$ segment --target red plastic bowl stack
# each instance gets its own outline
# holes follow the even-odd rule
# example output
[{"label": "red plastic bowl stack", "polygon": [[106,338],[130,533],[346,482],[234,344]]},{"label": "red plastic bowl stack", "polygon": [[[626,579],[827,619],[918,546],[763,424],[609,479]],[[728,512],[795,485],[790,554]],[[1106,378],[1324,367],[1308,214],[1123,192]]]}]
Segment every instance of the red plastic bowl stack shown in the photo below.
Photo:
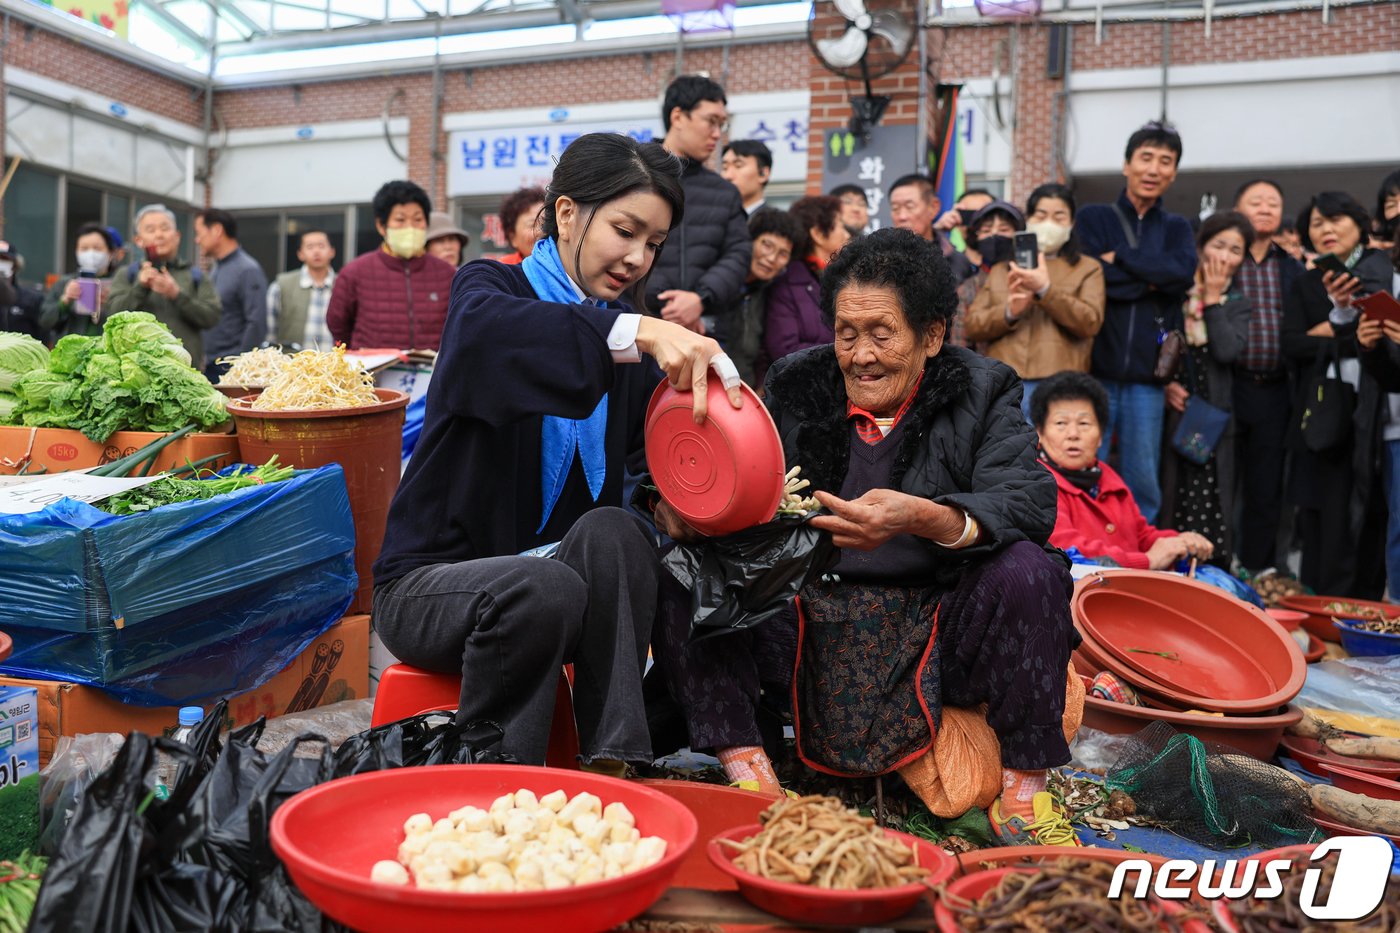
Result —
[{"label": "red plastic bowl stack", "polygon": [[1147,706],[1136,707],[1089,696],[1086,700],[1085,725],[1115,734],[1132,733],[1153,721],[1167,721],[1176,728],[1207,741],[1225,744],[1260,758],[1270,758],[1285,728],[1299,719],[1299,712],[1288,705],[1303,687],[1307,664],[1295,641],[1263,611],[1207,584],[1175,575],[1135,570],[1110,570],[1079,580],[1073,599],[1074,620],[1083,640],[1074,662],[1082,675],[1107,671],[1134,688]]}]

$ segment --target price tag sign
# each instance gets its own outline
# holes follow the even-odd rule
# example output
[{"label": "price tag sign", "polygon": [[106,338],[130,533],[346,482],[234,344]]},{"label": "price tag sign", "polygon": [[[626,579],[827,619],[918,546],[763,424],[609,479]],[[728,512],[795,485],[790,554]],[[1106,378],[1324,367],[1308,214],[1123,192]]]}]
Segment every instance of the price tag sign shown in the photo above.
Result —
[{"label": "price tag sign", "polygon": [[161,475],[134,477],[105,477],[76,472],[69,472],[36,479],[32,482],[0,488],[0,514],[30,514],[40,511],[65,497],[89,503],[96,502],[125,491],[141,487],[160,479]]}]

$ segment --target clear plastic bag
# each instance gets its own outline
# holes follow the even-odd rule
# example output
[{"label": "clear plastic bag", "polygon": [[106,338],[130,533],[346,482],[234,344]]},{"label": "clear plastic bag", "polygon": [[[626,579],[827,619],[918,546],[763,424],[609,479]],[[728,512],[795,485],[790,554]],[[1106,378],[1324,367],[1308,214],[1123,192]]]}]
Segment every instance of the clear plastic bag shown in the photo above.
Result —
[{"label": "clear plastic bag", "polygon": [[373,709],[373,698],[364,698],[344,701],[301,712],[280,716],[267,721],[256,748],[264,754],[275,754],[305,733],[314,733],[324,737],[332,749],[338,748],[350,737],[370,729]]},{"label": "clear plastic bag", "polygon": [[1302,706],[1391,720],[1400,717],[1400,655],[1386,657],[1342,658],[1309,665],[1306,681],[1295,702]]},{"label": "clear plastic bag", "polygon": [[59,737],[51,761],[41,772],[40,792],[41,828],[38,851],[45,856],[53,856],[78,800],[97,777],[112,764],[126,739],[124,735],[116,733],[93,733]]}]

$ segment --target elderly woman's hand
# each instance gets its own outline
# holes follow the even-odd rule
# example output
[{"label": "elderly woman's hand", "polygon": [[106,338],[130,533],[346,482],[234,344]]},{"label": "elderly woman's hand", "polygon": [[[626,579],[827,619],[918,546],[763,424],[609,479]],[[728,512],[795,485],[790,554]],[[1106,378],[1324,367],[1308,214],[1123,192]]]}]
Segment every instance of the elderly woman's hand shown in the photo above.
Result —
[{"label": "elderly woman's hand", "polygon": [[1210,540],[1195,532],[1183,532],[1179,537],[1184,543],[1190,555],[1200,559],[1209,559],[1214,554],[1214,545]]},{"label": "elderly woman's hand", "polygon": [[1182,535],[1158,539],[1150,546],[1146,552],[1151,570],[1167,570],[1172,568],[1177,561],[1189,555],[1189,549]]},{"label": "elderly woman's hand", "polygon": [[658,499],[653,510],[653,518],[657,529],[679,543],[687,543],[699,540],[705,536],[684,521],[664,499]]},{"label": "elderly woman's hand", "polygon": [[830,532],[837,547],[861,550],[873,550],[899,534],[914,534],[940,541],[953,541],[961,535],[966,519],[960,510],[890,489],[874,489],[855,500],[848,501],[824,491],[817,491],[814,495],[831,514],[811,519],[812,526]]},{"label": "elderly woman's hand", "polygon": [[1349,307],[1355,294],[1360,289],[1362,284],[1360,280],[1349,274],[1338,275],[1329,271],[1325,271],[1322,277],[1322,282],[1333,304],[1337,307]]},{"label": "elderly woman's hand", "polygon": [[1384,333],[1382,322],[1363,315],[1358,326],[1357,335],[1358,342],[1361,348],[1368,351],[1373,350],[1379,343]]}]

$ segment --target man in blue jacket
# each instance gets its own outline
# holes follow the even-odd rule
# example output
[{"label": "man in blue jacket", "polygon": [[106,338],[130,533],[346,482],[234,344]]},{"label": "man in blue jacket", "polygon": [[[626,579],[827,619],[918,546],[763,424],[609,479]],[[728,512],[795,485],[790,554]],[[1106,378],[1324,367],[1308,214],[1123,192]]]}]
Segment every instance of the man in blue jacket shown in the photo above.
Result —
[{"label": "man in blue jacket", "polygon": [[1104,267],[1107,296],[1105,320],[1092,349],[1092,371],[1109,393],[1110,411],[1099,456],[1107,460],[1112,437],[1118,437],[1121,473],[1147,522],[1156,520],[1161,500],[1158,472],[1164,413],[1163,387],[1152,376],[1163,334],[1182,327],[1183,302],[1194,280],[1196,254],[1191,227],[1186,218],[1166,212],[1160,200],[1175,179],[1182,150],[1181,138],[1171,126],[1153,121],[1137,131],[1128,140],[1123,171],[1127,184],[1115,203],[1085,206],[1074,224],[1086,255],[1097,256]]}]

